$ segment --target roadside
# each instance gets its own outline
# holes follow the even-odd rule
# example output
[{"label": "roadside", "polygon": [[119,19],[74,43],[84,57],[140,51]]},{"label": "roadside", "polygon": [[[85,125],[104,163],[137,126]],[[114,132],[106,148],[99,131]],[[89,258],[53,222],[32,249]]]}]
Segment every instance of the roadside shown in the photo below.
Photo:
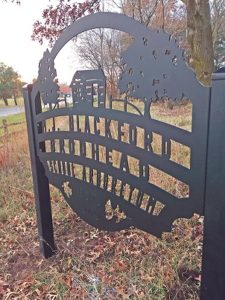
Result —
[{"label": "roadside", "polygon": [[10,116],[8,115],[13,115],[17,114],[21,112],[24,112],[24,107],[14,106],[16,107],[8,107],[0,108],[0,118],[3,117]]},{"label": "roadside", "polygon": [[0,112],[3,108],[18,107],[22,107],[24,106],[24,102],[23,97],[19,97],[15,100],[17,101],[17,106],[16,106],[13,98],[7,99],[8,101],[8,106],[5,105],[3,100],[1,98],[0,101]]}]

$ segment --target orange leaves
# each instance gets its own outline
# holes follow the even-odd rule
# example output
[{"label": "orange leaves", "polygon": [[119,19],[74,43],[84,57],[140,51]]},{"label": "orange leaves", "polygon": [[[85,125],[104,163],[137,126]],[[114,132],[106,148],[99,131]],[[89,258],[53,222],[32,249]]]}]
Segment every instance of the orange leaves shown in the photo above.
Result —
[{"label": "orange leaves", "polygon": [[112,267],[110,267],[109,272],[112,273],[119,272],[123,272],[127,271],[129,267],[128,264],[123,261],[123,260],[118,259],[114,261]]},{"label": "orange leaves", "polygon": [[[54,299],[57,295],[61,295],[62,299],[100,299],[104,300],[125,299],[173,299],[178,290],[180,299],[187,299],[190,292],[197,296],[196,287],[200,279],[198,271],[194,269],[191,264],[194,258],[191,252],[192,234],[187,225],[180,223],[174,232],[174,236],[170,234],[171,239],[159,241],[149,235],[137,230],[129,230],[118,233],[110,233],[99,231],[87,225],[75,216],[66,213],[67,218],[66,222],[58,222],[56,226],[58,253],[55,257],[49,260],[43,260],[40,255],[33,256],[33,248],[21,243],[25,236],[16,244],[11,244],[12,249],[18,249],[17,254],[7,264],[12,266],[5,272],[11,274],[12,285],[1,287],[0,291],[6,289],[7,293],[14,293],[15,297],[22,294],[24,298]],[[183,245],[179,242],[186,243],[188,234],[191,243]],[[54,206],[59,206],[61,202],[54,202]],[[15,218],[15,222],[19,227],[19,219]],[[21,244],[28,252],[22,252]],[[30,227],[29,219],[24,225]],[[193,220],[193,227],[199,223]],[[35,245],[35,252],[39,251],[37,245]],[[182,229],[186,236],[182,238]],[[64,229],[68,224],[67,233]],[[64,230],[64,235],[58,231]],[[174,238],[179,234],[179,240]],[[75,225],[75,232],[71,226]],[[21,234],[21,228],[17,232]],[[176,245],[180,244],[175,251]]]},{"label": "orange leaves", "polygon": [[41,45],[44,40],[48,40],[51,46],[53,43],[63,30],[67,26],[68,26],[77,19],[87,14],[90,14],[99,10],[99,0],[86,0],[76,4],[75,3],[71,4],[66,0],[61,0],[53,7],[52,5],[47,8],[43,10],[42,17],[43,21],[36,21],[33,26],[33,30],[32,39],[38,41]]}]

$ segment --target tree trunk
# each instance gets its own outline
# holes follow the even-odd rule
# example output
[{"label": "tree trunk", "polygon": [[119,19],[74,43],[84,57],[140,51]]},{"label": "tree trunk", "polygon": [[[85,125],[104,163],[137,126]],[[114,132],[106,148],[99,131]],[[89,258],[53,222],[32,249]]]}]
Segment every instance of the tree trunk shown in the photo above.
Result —
[{"label": "tree trunk", "polygon": [[18,105],[17,102],[16,95],[14,93],[13,97],[14,95],[14,102],[16,106]]},{"label": "tree trunk", "polygon": [[213,44],[211,24],[210,11],[209,0],[182,0],[186,4],[187,12],[187,38],[190,49],[190,66],[195,70],[197,78],[201,82],[205,85],[211,85],[211,75],[213,71],[214,67],[214,63],[213,59],[214,55],[213,50]]},{"label": "tree trunk", "polygon": [[8,101],[6,97],[3,97],[3,100],[6,106],[8,106]]}]

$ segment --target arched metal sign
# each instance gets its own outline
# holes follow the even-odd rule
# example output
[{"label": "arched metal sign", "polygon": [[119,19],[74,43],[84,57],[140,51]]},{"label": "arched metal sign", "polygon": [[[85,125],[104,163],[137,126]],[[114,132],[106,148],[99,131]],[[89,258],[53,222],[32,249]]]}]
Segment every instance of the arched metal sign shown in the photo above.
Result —
[{"label": "arched metal sign", "polygon": [[[196,79],[195,74],[186,64],[183,51],[169,34],[151,30],[127,16],[113,13],[97,13],[78,20],[64,31],[51,50],[45,52],[39,66],[39,75],[36,83],[25,91],[26,108],[33,173],[42,249],[46,257],[50,256],[55,248],[54,244],[49,193],[49,183],[61,190],[66,201],[77,214],[88,223],[102,230],[113,231],[121,230],[133,226],[159,237],[163,232],[171,230],[173,222],[179,218],[189,218],[195,213],[204,215],[206,171],[209,113],[211,88],[202,86]],[[83,32],[97,28],[106,28],[115,29],[132,35],[132,43],[121,55],[121,73],[118,79],[118,87],[121,95],[119,99],[107,94],[107,79],[102,69],[86,70],[78,70],[71,79],[72,99],[70,103],[60,102],[58,85],[56,81],[57,73],[54,64],[55,58],[66,43]],[[187,131],[151,118],[151,106],[154,101],[165,97],[179,101],[185,97],[192,102],[192,119],[191,130]],[[152,180],[152,174],[156,171],[162,175],[178,181],[185,187],[187,194],[181,196]],[[190,153],[190,161],[188,167],[173,160],[172,149],[174,142],[184,146]],[[153,150],[154,135],[158,135],[161,140],[160,154]]]}]

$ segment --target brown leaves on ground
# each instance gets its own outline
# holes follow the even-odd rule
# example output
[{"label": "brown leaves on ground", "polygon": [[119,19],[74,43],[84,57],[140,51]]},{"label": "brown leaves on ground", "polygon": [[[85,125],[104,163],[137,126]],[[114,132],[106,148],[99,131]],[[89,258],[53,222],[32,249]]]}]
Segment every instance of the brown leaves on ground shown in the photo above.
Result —
[{"label": "brown leaves on ground", "polygon": [[43,259],[39,252],[35,219],[34,215],[25,219],[16,216],[10,219],[0,227],[1,264],[0,299],[40,299],[146,299],[198,299],[200,268],[200,252],[198,248],[201,243],[201,236],[195,233],[199,225],[199,219],[196,215],[190,222],[182,220],[176,224],[172,234],[165,234],[163,240],[158,240],[147,234],[137,230],[132,229],[116,233],[108,233],[99,231],[84,223],[80,218],[73,214],[65,204],[57,201],[53,203],[54,212],[56,216],[61,212],[63,216],[57,218],[55,228],[58,251],[56,255],[48,260]]},{"label": "brown leaves on ground", "polygon": [[[203,226],[201,217],[195,216],[190,220],[180,220],[174,224],[173,233],[164,234],[163,239],[157,239],[148,234],[135,229],[112,233],[99,231],[86,224],[71,211],[56,189],[52,189],[53,216],[56,244],[59,250],[55,256],[47,260],[40,255],[33,195],[29,156],[28,154],[26,136],[20,133],[7,141],[10,154],[5,152],[4,164],[0,169],[0,288],[0,299],[8,300],[12,299],[23,300],[44,299],[48,300],[59,299],[67,300],[72,299],[99,300],[122,299],[167,300],[198,299],[200,280],[202,233]],[[7,159],[12,156],[12,161]]]}]

